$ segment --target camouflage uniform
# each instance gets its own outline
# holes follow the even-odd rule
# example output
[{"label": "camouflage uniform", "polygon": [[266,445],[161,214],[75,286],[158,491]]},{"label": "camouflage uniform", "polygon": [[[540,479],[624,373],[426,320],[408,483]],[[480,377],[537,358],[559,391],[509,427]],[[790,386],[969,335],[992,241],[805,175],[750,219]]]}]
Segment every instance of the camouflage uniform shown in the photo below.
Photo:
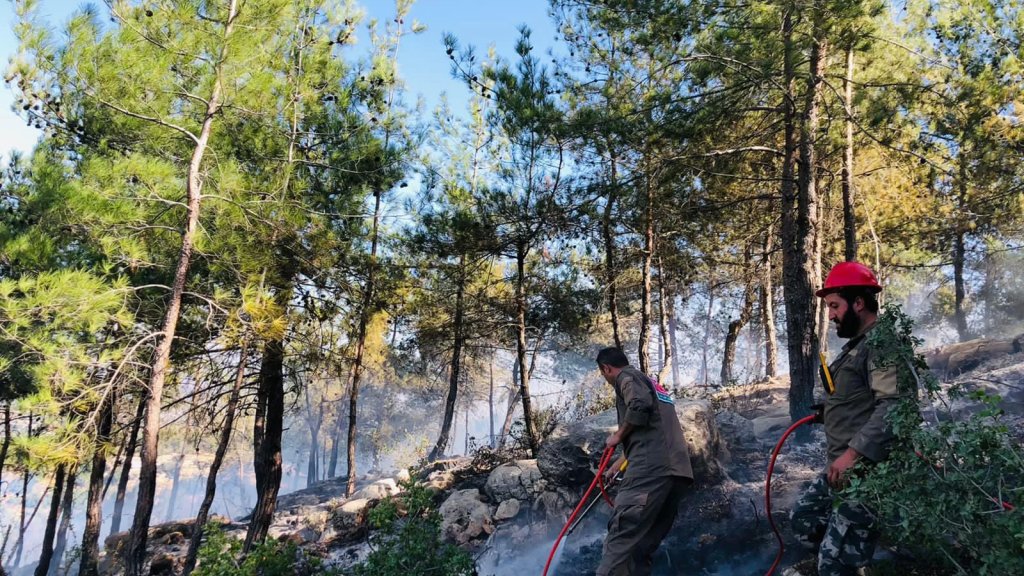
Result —
[{"label": "camouflage uniform", "polygon": [[630,422],[635,428],[623,442],[623,450],[629,464],[615,500],[615,509],[609,524],[600,565],[597,570],[597,576],[642,576],[651,574],[652,557],[674,522],[680,502],[693,477],[687,445],[671,397],[638,370],[626,366],[614,382],[618,422]]},{"label": "camouflage uniform", "polygon": [[[895,406],[900,397],[897,387],[897,371],[895,367],[879,368],[874,359],[875,353],[865,342],[872,326],[860,335],[849,340],[829,368],[835,389],[827,395],[824,411],[824,424],[827,441],[829,466],[850,447],[871,462],[882,461],[888,454],[893,435],[885,418],[889,410]],[[856,574],[858,567],[865,566],[871,559],[878,536],[873,513],[865,506],[856,502],[839,500],[838,496],[827,483],[827,473],[822,473],[799,499],[791,514],[792,525],[798,541],[812,549],[818,546],[818,571],[821,576],[844,576]]]}]

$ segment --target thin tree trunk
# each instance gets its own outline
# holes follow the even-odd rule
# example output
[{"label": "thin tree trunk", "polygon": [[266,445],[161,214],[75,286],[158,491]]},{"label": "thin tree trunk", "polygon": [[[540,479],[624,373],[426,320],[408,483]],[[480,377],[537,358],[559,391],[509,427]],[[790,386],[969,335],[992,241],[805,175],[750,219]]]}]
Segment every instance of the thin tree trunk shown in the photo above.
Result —
[{"label": "thin tree trunk", "polygon": [[89,479],[85,526],[83,531],[79,569],[80,576],[98,576],[99,538],[102,526],[103,489],[103,483],[106,470],[106,452],[110,437],[113,423],[114,399],[109,397],[100,408],[101,412],[99,422],[96,446],[92,460],[92,466]]},{"label": "thin tree trunk", "polygon": [[[12,554],[15,554],[15,559],[13,565],[16,568],[20,566],[23,548],[24,548],[24,536],[27,529],[26,518],[27,494],[30,475],[30,469],[26,466],[23,472],[22,480],[21,501],[19,523],[19,533],[15,548]],[[30,440],[33,436],[34,414],[30,412],[27,431],[27,436]],[[39,503],[37,501],[37,509]]]},{"label": "thin tree trunk", "polygon": [[[520,368],[526,367],[526,349],[527,345],[526,326],[525,264],[527,253],[526,246],[521,242],[517,247],[517,277],[515,289],[515,296],[517,320],[517,355]],[[520,369],[519,374],[519,385],[524,415],[524,424],[528,447],[531,455],[535,456],[539,446],[537,434],[533,417],[532,404],[529,385],[530,379],[530,370]]]},{"label": "thin tree trunk", "polygon": [[762,259],[762,280],[760,290],[760,298],[761,320],[765,344],[764,354],[765,364],[765,376],[771,378],[777,375],[777,337],[775,324],[774,303],[775,296],[774,289],[774,276],[772,262],[773,231],[770,226],[766,233],[764,241],[764,251]]},{"label": "thin tree trunk", "polygon": [[197,556],[210,509],[213,503],[216,492],[217,477],[227,452],[232,432],[241,388],[244,381],[248,352],[247,342],[243,342],[241,349],[239,363],[234,384],[225,413],[225,418],[220,431],[219,441],[207,477],[205,493],[194,523],[183,571],[184,576],[189,576],[195,568]]},{"label": "thin tree trunk", "polygon": [[65,480],[65,486],[63,490],[61,506],[61,517],[59,527],[57,531],[56,538],[51,561],[47,572],[48,576],[56,576],[60,567],[66,547],[68,530],[70,526],[73,509],[73,499],[74,491],[77,475],[77,471],[76,467],[72,467],[66,475]]},{"label": "thin tree trunk", "polygon": [[670,369],[674,368],[675,363],[671,344],[670,329],[668,321],[668,316],[671,304],[667,302],[667,292],[665,283],[663,262],[659,256],[658,268],[658,272],[659,330],[661,342],[662,362],[660,369],[657,376],[657,380],[662,383],[667,379]]},{"label": "thin tree trunk", "polygon": [[[282,446],[284,399],[284,346],[283,337],[265,342],[259,373],[259,387],[258,394],[266,398],[266,403],[264,427],[254,465],[257,487],[257,500],[251,517],[242,551],[248,552],[253,545],[264,540],[271,524],[282,477]],[[277,296],[283,301],[288,301],[281,294],[290,294],[290,290],[282,290]]]},{"label": "thin tree trunk", "polygon": [[465,444],[464,455],[468,456],[470,454],[469,439],[470,441],[469,429],[469,425],[470,407],[468,404],[466,407],[464,425],[465,423]]},{"label": "thin tree trunk", "polygon": [[50,511],[48,516],[38,564],[34,572],[34,576],[47,576],[54,551],[54,541],[57,529],[57,524],[61,505],[66,473],[64,464],[62,464],[57,467],[54,480]]},{"label": "thin tree trunk", "polygon": [[3,415],[3,426],[4,436],[2,444],[0,444],[0,488],[3,485],[2,480],[4,467],[11,440],[11,418],[10,401],[4,402]]},{"label": "thin tree trunk", "polygon": [[[725,340],[722,365],[720,377],[722,385],[729,385],[733,380],[733,366],[738,338],[742,330],[749,321],[753,311],[755,296],[755,291],[752,279],[749,275],[745,283],[743,304],[738,318],[730,322]],[[749,245],[745,248],[744,270],[750,270],[752,265],[751,251]]]},{"label": "thin tree trunk", "polygon": [[463,271],[465,264],[465,257],[460,255],[453,322],[453,347],[451,361],[449,368],[449,383],[441,429],[437,442],[428,457],[428,461],[435,461],[443,456],[448,447],[459,389],[459,380],[461,372],[461,359],[464,342],[464,295],[466,280]]},{"label": "thin tree trunk", "polygon": [[190,263],[198,229],[202,185],[201,170],[214,120],[221,106],[222,88],[221,67],[227,56],[227,40],[231,33],[236,15],[236,0],[231,0],[226,21],[221,52],[217,61],[213,88],[207,106],[201,130],[196,142],[189,165],[186,190],[187,206],[186,222],[167,309],[161,330],[161,338],[153,356],[152,369],[149,381],[147,407],[143,431],[138,496],[125,562],[125,576],[143,576],[145,571],[148,531],[155,497],[160,414],[164,385]]},{"label": "thin tree trunk", "polygon": [[520,365],[518,355],[513,363],[512,378],[512,383],[509,389],[508,401],[507,405],[505,418],[502,425],[501,434],[498,441],[499,448],[504,448],[508,437],[511,431],[511,427],[513,422],[515,409],[518,404],[520,397],[520,389],[518,385]]},{"label": "thin tree trunk", "polygon": [[182,439],[181,453],[176,457],[174,472],[172,477],[171,492],[167,500],[167,507],[165,511],[165,520],[169,521],[173,520],[177,507],[177,501],[179,493],[180,479],[181,471],[185,457],[184,448],[185,439]]},{"label": "thin tree trunk", "polygon": [[715,298],[714,287],[709,281],[708,286],[708,305],[705,320],[705,327],[702,348],[702,380],[705,387],[709,385],[709,350],[710,336],[713,314],[713,307]]},{"label": "thin tree trunk", "polygon": [[340,413],[337,416],[337,424],[335,434],[330,438],[331,442],[331,450],[327,475],[328,478],[334,478],[337,474],[337,466],[340,442],[338,441],[342,436],[343,424],[343,420]]},{"label": "thin tree trunk", "polygon": [[606,283],[608,294],[608,304],[615,347],[622,348],[622,341],[619,330],[619,316],[617,294],[617,281],[618,271],[615,264],[615,239],[613,229],[613,213],[616,196],[615,184],[617,167],[613,158],[611,166],[612,182],[605,205],[602,220],[602,233],[605,251],[605,267]]},{"label": "thin tree trunk", "polygon": [[964,276],[965,264],[965,235],[961,230],[954,235],[953,257],[955,300],[955,324],[960,341],[967,341],[971,336],[967,322],[965,306],[966,293]]},{"label": "thin tree trunk", "polygon": [[846,76],[844,80],[844,99],[846,120],[845,125],[845,144],[844,163],[842,169],[842,185],[844,224],[844,253],[846,261],[854,261],[857,257],[856,222],[854,206],[854,142],[853,97],[854,93],[853,80],[855,65],[855,56],[854,47],[852,42],[846,51]]},{"label": "thin tree trunk", "polygon": [[488,444],[492,449],[496,447],[495,436],[494,401],[495,384],[494,377],[494,351],[491,349],[489,368],[489,393],[488,397],[489,417],[489,440]]},{"label": "thin tree trunk", "polygon": [[671,363],[672,369],[673,387],[678,387],[683,384],[679,368],[679,351],[677,335],[678,330],[675,303],[676,296],[673,294],[667,299],[668,313],[669,337],[673,360]]},{"label": "thin tree trunk", "polygon": [[349,413],[347,447],[347,454],[346,495],[350,496],[356,491],[356,453],[358,397],[363,368],[363,359],[365,350],[366,332],[372,311],[375,282],[376,263],[379,237],[379,229],[382,193],[377,189],[374,193],[375,208],[374,208],[371,235],[370,263],[362,301],[357,335],[355,356],[351,371],[351,381],[349,403]]},{"label": "thin tree trunk", "polygon": [[649,343],[650,338],[652,277],[651,279],[654,251],[654,206],[653,187],[650,181],[650,173],[644,175],[645,195],[645,224],[642,271],[641,292],[641,313],[638,346],[639,368],[645,375],[650,373]]},{"label": "thin tree trunk", "polygon": [[138,441],[138,436],[147,404],[147,399],[144,392],[139,398],[139,402],[129,437],[124,460],[121,470],[112,517],[111,534],[119,533],[122,516],[132,464]]}]

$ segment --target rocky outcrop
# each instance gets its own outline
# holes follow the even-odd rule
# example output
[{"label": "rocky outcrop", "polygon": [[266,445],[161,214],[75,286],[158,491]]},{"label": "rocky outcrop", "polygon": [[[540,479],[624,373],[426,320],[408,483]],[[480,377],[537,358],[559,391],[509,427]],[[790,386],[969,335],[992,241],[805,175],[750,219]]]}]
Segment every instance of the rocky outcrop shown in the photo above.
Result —
[{"label": "rocky outcrop", "polygon": [[[592,479],[603,451],[605,439],[618,427],[615,410],[609,410],[574,423],[556,427],[538,452],[537,465],[544,478],[552,485],[575,487],[586,484]],[[677,402],[676,411],[687,442],[696,479],[699,483],[712,482],[721,477],[722,470],[719,458],[725,455],[721,438],[710,403],[703,400]]]},{"label": "rocky outcrop", "polygon": [[478,489],[455,490],[439,508],[442,534],[457,543],[464,545],[477,538],[488,536],[494,532],[494,519],[491,512],[491,507],[486,503]]},{"label": "rocky outcrop", "polygon": [[540,471],[537,460],[518,460],[495,468],[488,476],[485,486],[486,495],[494,502],[501,502],[512,499],[530,502],[546,490],[547,483]]}]

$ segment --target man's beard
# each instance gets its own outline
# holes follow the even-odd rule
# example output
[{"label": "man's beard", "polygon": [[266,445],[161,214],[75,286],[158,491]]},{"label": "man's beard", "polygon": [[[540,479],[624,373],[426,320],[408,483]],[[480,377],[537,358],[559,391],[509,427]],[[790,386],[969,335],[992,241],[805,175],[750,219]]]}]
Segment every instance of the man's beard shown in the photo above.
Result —
[{"label": "man's beard", "polygon": [[837,332],[837,336],[841,338],[853,338],[859,333],[861,326],[861,320],[852,307],[848,307],[842,318],[836,322]]}]

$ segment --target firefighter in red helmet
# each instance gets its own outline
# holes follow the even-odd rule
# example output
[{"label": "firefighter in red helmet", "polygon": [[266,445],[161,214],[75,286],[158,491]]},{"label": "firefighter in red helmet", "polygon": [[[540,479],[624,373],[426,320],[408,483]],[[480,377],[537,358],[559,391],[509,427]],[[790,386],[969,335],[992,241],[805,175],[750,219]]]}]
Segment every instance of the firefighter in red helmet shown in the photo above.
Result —
[{"label": "firefighter in red helmet", "polygon": [[827,307],[829,320],[835,324],[838,337],[849,340],[828,368],[831,384],[826,384],[823,421],[827,443],[827,465],[796,503],[791,515],[793,529],[800,543],[817,552],[818,573],[823,576],[845,576],[854,574],[871,560],[877,539],[876,518],[869,508],[859,503],[838,498],[837,492],[845,485],[850,468],[859,461],[878,462],[887,458],[893,435],[886,416],[899,400],[896,367],[879,367],[875,360],[877,354],[866,341],[877,320],[878,302],[875,296],[883,290],[871,268],[856,262],[842,262],[832,268],[822,289],[815,294],[824,300]]}]

